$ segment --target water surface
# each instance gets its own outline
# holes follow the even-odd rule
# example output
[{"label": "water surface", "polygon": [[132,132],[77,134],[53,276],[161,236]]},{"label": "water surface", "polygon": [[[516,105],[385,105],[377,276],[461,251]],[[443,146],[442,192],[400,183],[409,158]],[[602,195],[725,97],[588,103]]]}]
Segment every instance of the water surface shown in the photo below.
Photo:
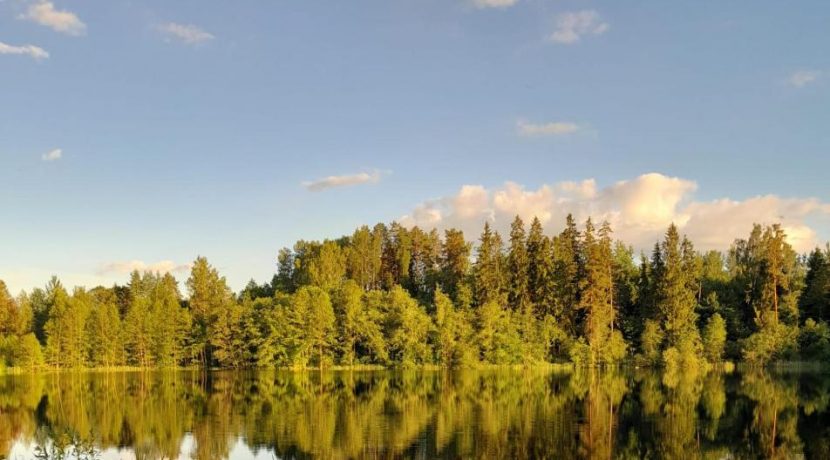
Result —
[{"label": "water surface", "polygon": [[611,372],[583,371],[569,374],[544,370],[493,370],[489,371],[337,372],[189,372],[73,373],[0,377],[0,456],[8,458],[140,458],[145,459],[306,458],[830,458],[830,375],[816,371],[710,373],[703,375],[636,370]]}]

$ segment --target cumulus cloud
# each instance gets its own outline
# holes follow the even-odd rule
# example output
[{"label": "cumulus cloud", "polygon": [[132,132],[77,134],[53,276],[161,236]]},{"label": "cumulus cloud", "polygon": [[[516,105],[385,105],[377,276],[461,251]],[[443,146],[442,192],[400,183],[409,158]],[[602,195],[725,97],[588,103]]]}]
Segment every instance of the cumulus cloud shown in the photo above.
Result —
[{"label": "cumulus cloud", "polygon": [[554,136],[571,134],[576,132],[581,128],[577,124],[569,122],[530,123],[523,120],[519,120],[516,125],[517,133],[521,136],[531,137],[534,136]]},{"label": "cumulus cloud", "polygon": [[584,35],[600,35],[606,32],[609,28],[609,24],[603,21],[597,11],[593,10],[580,10],[582,11],[564,13],[557,16],[555,24],[555,31],[548,37],[551,41],[561,44],[573,44],[581,40]]},{"label": "cumulus cloud", "polygon": [[479,234],[484,221],[488,221],[499,231],[506,233],[514,216],[518,215],[527,223],[535,217],[539,218],[549,233],[560,232],[569,213],[581,222],[590,217],[596,222],[607,220],[612,224],[616,237],[634,245],[636,249],[647,250],[660,239],[669,225],[674,222],[701,250],[728,248],[735,238],[747,237],[753,223],[768,224],[780,222],[786,230],[790,243],[799,251],[809,250],[818,243],[818,234],[806,221],[817,216],[830,216],[830,204],[811,198],[784,198],[774,195],[765,195],[739,200],[725,198],[708,201],[694,200],[697,184],[691,180],[654,173],[650,173],[599,188],[593,179],[546,184],[532,191],[512,181],[491,190],[479,185],[465,185],[454,195],[427,201],[416,206],[413,211],[399,219],[406,226],[418,225],[427,228],[460,228],[471,238]]},{"label": "cumulus cloud", "polygon": [[821,76],[822,72],[815,70],[800,70],[791,74],[786,80],[787,84],[793,87],[800,88],[812,83],[818,80]]},{"label": "cumulus cloud", "polygon": [[54,149],[50,151],[41,155],[42,162],[43,161],[49,162],[53,161],[56,161],[62,158],[62,149]]},{"label": "cumulus cloud", "polygon": [[170,22],[158,26],[158,30],[169,40],[176,40],[189,45],[193,45],[203,43],[211,40],[215,38],[212,34],[192,24],[181,24]]},{"label": "cumulus cloud", "polygon": [[86,31],[86,26],[79,18],[76,14],[68,11],[57,10],[52,2],[42,1],[30,5],[26,13],[21,15],[21,19],[28,20],[50,28],[56,31],[70,35],[76,36],[83,35]]},{"label": "cumulus cloud", "polygon": [[129,261],[118,261],[105,264],[99,271],[99,275],[112,274],[126,274],[135,271],[143,272],[145,271],[163,273],[170,273],[185,272],[191,269],[191,264],[178,264],[170,260],[164,260],[154,263],[149,264],[139,260],[131,260]]},{"label": "cumulus cloud", "polygon": [[330,188],[350,186],[371,183],[378,183],[382,174],[378,171],[372,172],[363,172],[355,174],[330,176],[311,181],[303,182],[302,185],[310,191],[316,192],[325,190]]},{"label": "cumulus cloud", "polygon": [[519,0],[473,0],[474,6],[478,8],[505,8],[510,7],[516,4]]},{"label": "cumulus cloud", "polygon": [[49,53],[42,48],[32,45],[15,46],[0,42],[0,54],[19,55],[26,55],[36,60],[40,60],[49,58]]}]

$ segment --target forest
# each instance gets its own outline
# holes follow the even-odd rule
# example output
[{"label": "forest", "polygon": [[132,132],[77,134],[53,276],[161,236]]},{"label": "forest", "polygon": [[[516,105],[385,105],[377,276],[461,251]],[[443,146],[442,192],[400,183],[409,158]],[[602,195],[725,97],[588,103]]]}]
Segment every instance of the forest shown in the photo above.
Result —
[{"label": "forest", "polygon": [[486,222],[476,242],[469,241],[460,230],[428,231],[395,223],[364,226],[337,240],[301,241],[278,252],[273,280],[262,284],[252,281],[237,294],[205,257],[197,257],[182,291],[172,274],[132,272],[128,284],[68,290],[55,276],[43,287],[13,297],[0,280],[0,365],[26,372],[55,368],[177,367],[182,366],[228,368],[261,367],[297,368],[438,366],[456,368],[496,365],[539,365],[569,363],[575,366],[611,366],[626,364],[690,370],[739,360],[758,365],[782,361],[827,361],[830,357],[830,247],[800,255],[789,245],[781,225],[755,226],[747,237],[736,239],[727,252],[700,252],[673,224],[649,254],[635,255],[631,245],[615,240],[609,223],[595,225],[590,219],[580,226],[569,215],[562,232],[549,237],[538,218],[527,226],[517,215],[505,239]]}]

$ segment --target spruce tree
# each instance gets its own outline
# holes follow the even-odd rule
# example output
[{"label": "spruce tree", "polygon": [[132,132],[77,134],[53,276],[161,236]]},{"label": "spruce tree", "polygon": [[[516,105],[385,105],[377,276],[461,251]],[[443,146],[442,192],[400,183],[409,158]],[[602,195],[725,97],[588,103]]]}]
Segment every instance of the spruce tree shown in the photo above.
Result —
[{"label": "spruce tree", "polygon": [[526,233],[522,219],[517,215],[511,225],[509,248],[507,259],[508,293],[508,300],[509,304],[514,311],[523,312],[530,308],[529,283],[529,261],[527,249]]},{"label": "spruce tree", "polygon": [[497,232],[493,232],[488,222],[486,221],[477,250],[476,262],[473,268],[475,295],[477,304],[481,305],[489,301],[499,301],[501,297],[504,277],[503,270],[503,250],[501,237]]},{"label": "spruce tree", "polygon": [[530,300],[534,306],[534,310],[538,318],[552,312],[553,308],[551,292],[552,292],[553,262],[550,240],[543,232],[542,224],[538,218],[533,218],[529,232],[527,242],[527,250],[529,263],[528,274],[528,288]]},{"label": "spruce tree", "polygon": [[554,308],[554,316],[561,326],[572,335],[577,333],[577,316],[576,311],[580,301],[580,279],[582,275],[584,259],[580,234],[577,228],[576,223],[572,215],[568,213],[565,229],[553,239],[553,259],[554,273],[553,278],[555,294]]},{"label": "spruce tree", "polygon": [[466,284],[469,267],[469,261],[471,246],[465,241],[463,232],[455,229],[446,229],[441,254],[441,259],[442,289],[447,293],[456,301],[458,301],[458,294],[463,284]]}]

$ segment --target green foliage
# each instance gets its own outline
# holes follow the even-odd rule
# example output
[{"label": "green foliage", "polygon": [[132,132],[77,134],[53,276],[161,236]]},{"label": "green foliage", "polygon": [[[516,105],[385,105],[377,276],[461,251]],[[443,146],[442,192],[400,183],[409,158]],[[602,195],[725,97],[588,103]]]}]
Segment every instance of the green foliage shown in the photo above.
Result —
[{"label": "green foliage", "polygon": [[293,329],[291,339],[292,348],[291,353],[294,366],[299,367],[305,367],[315,356],[317,360],[316,364],[321,368],[330,363],[334,334],[335,314],[329,296],[323,289],[313,286],[304,286],[298,290],[293,299],[292,306],[288,319]]},{"label": "green foliage", "polygon": [[448,229],[445,233],[444,243],[441,247],[441,277],[444,289],[455,301],[459,301],[458,292],[466,282],[468,276],[471,245],[465,241],[462,230]]},{"label": "green foliage", "polygon": [[826,362],[830,361],[830,328],[826,322],[816,322],[809,317],[799,332],[798,343],[801,356],[804,359],[820,362]]},{"label": "green foliage", "polygon": [[404,289],[399,286],[394,286],[385,297],[386,311],[385,329],[390,359],[395,363],[403,367],[430,363],[432,354],[428,339],[433,326],[431,318]]},{"label": "green foliage", "polygon": [[46,342],[45,355],[47,362],[55,367],[78,368],[87,365],[86,354],[88,342],[86,341],[85,326],[86,320],[89,313],[89,297],[84,290],[77,290],[71,298],[60,284],[55,282],[52,289],[48,294],[49,314],[45,327]]},{"label": "green foliage", "polygon": [[41,356],[48,365],[60,368],[133,366],[166,367],[195,364],[207,367],[323,367],[333,364],[349,366],[365,365],[470,367],[483,364],[527,364],[570,361],[586,366],[612,366],[633,355],[641,365],[664,365],[675,373],[706,367],[705,363],[740,356],[756,364],[799,357],[818,361],[828,358],[827,313],[830,309],[830,250],[814,250],[808,259],[797,258],[780,226],[755,226],[746,240],[736,240],[727,257],[715,250],[699,254],[673,224],[648,258],[634,263],[632,248],[612,238],[612,229],[606,222],[597,230],[589,218],[582,232],[569,215],[562,231],[550,239],[538,218],[533,219],[527,233],[518,215],[511,225],[508,249],[488,222],[484,226],[471,264],[472,246],[457,229],[423,231],[396,223],[361,227],[351,235],[334,240],[297,242],[292,248],[279,250],[275,277],[261,285],[252,280],[236,297],[218,271],[202,256],[193,262],[184,298],[173,275],[133,272],[127,285],[74,290],[71,296],[55,277],[43,288],[12,298],[0,280],[0,359],[6,366],[39,365]]},{"label": "green foliage", "polygon": [[482,361],[493,364],[521,364],[523,353],[521,340],[510,310],[505,308],[496,301],[491,301],[478,308],[476,322],[478,332],[476,341],[480,349],[480,357]]},{"label": "green foliage", "polygon": [[691,336],[682,337],[680,342],[663,350],[662,354],[663,364],[669,372],[687,372],[692,371],[696,372],[700,368],[705,366],[706,362],[702,359],[703,354],[701,341],[696,338]]},{"label": "green foliage", "polygon": [[660,358],[661,346],[664,340],[664,333],[658,321],[654,320],[646,320],[644,324],[643,331],[640,340],[640,348],[643,361],[647,364],[656,364]]},{"label": "green foliage", "polygon": [[317,254],[309,259],[307,270],[309,282],[312,286],[317,286],[327,291],[329,291],[339,285],[345,276],[346,270],[345,261],[345,257],[339,245],[335,242],[327,240],[317,249]]},{"label": "green foliage", "polygon": [[537,316],[540,318],[547,314],[554,312],[553,285],[553,254],[550,239],[544,234],[541,222],[538,218],[533,218],[527,240],[527,249],[529,265],[527,270],[528,276],[528,294]]},{"label": "green foliage", "polygon": [[610,226],[605,222],[596,238],[593,225],[590,219],[586,222],[583,242],[584,252],[584,275],[580,284],[581,297],[579,306],[584,312],[584,336],[589,348],[589,356],[583,356],[584,350],[578,350],[580,363],[591,365],[612,364],[622,359],[625,355],[626,346],[619,331],[614,326],[617,314],[614,304],[614,282],[613,269],[614,265],[611,246]]},{"label": "green foliage", "polygon": [[[760,365],[775,361],[793,359],[797,357],[797,346],[798,332],[797,328],[780,323],[776,323],[773,318],[765,318],[761,321],[764,326],[758,331],[741,342],[743,359],[750,363]],[[773,312],[768,312],[769,317]]]},{"label": "green foliage", "polygon": [[[197,257],[191,269],[191,274],[186,283],[189,294],[189,303],[191,331],[189,342],[191,352],[199,363],[206,366],[213,364],[213,348],[218,344],[217,340],[225,342],[227,336],[218,339],[210,340],[214,335],[214,328],[218,325],[217,320],[234,301],[233,297],[224,277],[220,277],[218,271],[208,263],[207,259],[203,257]],[[230,344],[218,343],[222,347],[231,346]]]},{"label": "green foliage", "polygon": [[369,304],[364,301],[364,290],[354,281],[348,280],[339,288],[334,297],[334,304],[339,340],[339,344],[342,364],[355,365],[359,353],[376,362],[384,362],[388,359],[385,341],[381,328],[382,320],[382,313],[376,308],[370,308]]},{"label": "green foliage", "polygon": [[41,346],[35,335],[32,333],[28,333],[20,338],[20,339],[15,358],[14,365],[21,367],[21,368],[33,370],[41,367],[45,363]]},{"label": "green foliage", "polygon": [[476,260],[473,270],[476,301],[481,304],[496,300],[501,297],[504,285],[505,276],[503,272],[504,262],[502,242],[500,235],[492,231],[488,222],[486,222],[477,251]]},{"label": "green foliage", "polygon": [[469,367],[475,365],[478,361],[477,351],[472,344],[473,329],[469,317],[468,310],[457,310],[448,296],[439,289],[435,291],[434,306],[434,322],[435,326],[433,343],[435,344],[436,356],[438,363],[447,367]]},{"label": "green foliage", "polygon": [[116,305],[108,299],[99,297],[94,309],[93,309],[87,322],[87,333],[90,341],[89,362],[91,366],[100,367],[112,367],[124,364],[124,344],[125,338],[122,331],[122,324]]},{"label": "green foliage", "polygon": [[807,263],[807,271],[804,282],[804,289],[799,299],[799,308],[803,318],[811,318],[818,322],[830,320],[830,245],[824,250],[817,248],[810,254]]},{"label": "green foliage", "polygon": [[578,320],[576,312],[580,301],[581,288],[585,286],[581,279],[583,273],[585,253],[577,226],[573,216],[569,214],[566,219],[566,228],[553,239],[552,246],[552,278],[554,294],[553,299],[553,316],[567,333],[573,335],[577,334]]},{"label": "green foliage", "polygon": [[528,271],[529,267],[529,262],[526,243],[526,235],[524,223],[517,214],[511,226],[509,248],[507,259],[508,297],[511,308],[515,311],[524,311],[529,308],[530,302],[528,289],[529,285]]},{"label": "green foliage", "polygon": [[726,324],[723,318],[716,312],[709,320],[706,325],[703,332],[703,344],[705,357],[712,363],[718,363],[722,360],[727,337]]}]

